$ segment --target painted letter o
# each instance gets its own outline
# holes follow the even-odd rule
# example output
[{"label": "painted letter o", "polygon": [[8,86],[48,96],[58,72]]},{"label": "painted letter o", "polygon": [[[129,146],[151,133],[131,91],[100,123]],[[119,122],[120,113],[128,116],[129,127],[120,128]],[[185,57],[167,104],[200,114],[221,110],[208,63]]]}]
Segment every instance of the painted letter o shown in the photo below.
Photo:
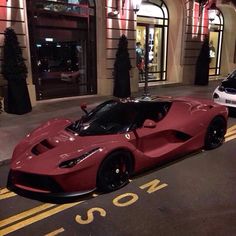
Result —
[{"label": "painted letter o", "polygon": [[[126,193],[118,196],[114,199],[113,200],[113,204],[118,207],[125,207],[131,205],[137,201],[138,199],[138,195],[133,193]],[[127,201],[123,202],[121,202],[121,198],[122,199],[127,197],[130,197],[131,199]]]}]

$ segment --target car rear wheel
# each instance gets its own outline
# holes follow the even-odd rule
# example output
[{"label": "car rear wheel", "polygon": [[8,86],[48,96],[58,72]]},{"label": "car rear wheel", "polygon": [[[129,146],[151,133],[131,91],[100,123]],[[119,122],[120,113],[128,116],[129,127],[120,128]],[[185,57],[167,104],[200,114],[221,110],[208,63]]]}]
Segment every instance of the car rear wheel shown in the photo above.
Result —
[{"label": "car rear wheel", "polygon": [[118,189],[124,186],[128,183],[132,168],[132,164],[130,156],[128,152],[122,151],[116,151],[108,156],[102,163],[99,170],[98,175],[97,182],[97,186],[100,191],[106,192],[110,192]]},{"label": "car rear wheel", "polygon": [[226,132],[226,121],[221,117],[215,117],[211,122],[208,127],[205,139],[205,149],[209,150],[212,149],[219,147],[224,141],[224,136]]}]

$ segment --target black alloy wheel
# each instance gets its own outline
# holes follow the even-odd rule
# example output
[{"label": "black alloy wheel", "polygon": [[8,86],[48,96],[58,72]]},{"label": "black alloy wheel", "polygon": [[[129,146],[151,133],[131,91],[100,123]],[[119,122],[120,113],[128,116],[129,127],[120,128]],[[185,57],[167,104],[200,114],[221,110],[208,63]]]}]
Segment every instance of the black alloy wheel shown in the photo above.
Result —
[{"label": "black alloy wheel", "polygon": [[226,132],[226,122],[224,118],[220,117],[215,117],[211,122],[209,126],[208,127],[205,139],[205,149],[209,150],[212,149],[219,147],[224,141],[224,136]]},{"label": "black alloy wheel", "polygon": [[129,181],[130,173],[131,175],[132,165],[131,158],[128,152],[122,151],[116,151],[108,156],[102,163],[99,170],[97,180],[97,186],[99,190],[105,192],[109,192],[114,191],[126,185]]}]

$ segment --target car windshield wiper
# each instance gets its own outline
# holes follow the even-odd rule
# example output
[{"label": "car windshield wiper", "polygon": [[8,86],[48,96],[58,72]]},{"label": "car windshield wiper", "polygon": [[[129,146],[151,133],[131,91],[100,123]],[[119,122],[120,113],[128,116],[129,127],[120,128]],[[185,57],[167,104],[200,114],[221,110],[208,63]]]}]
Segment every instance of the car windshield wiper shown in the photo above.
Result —
[{"label": "car windshield wiper", "polygon": [[81,119],[80,118],[77,122],[76,120],[75,123],[73,125],[73,129],[77,132],[79,132],[82,126],[83,122],[84,116],[82,116]]}]

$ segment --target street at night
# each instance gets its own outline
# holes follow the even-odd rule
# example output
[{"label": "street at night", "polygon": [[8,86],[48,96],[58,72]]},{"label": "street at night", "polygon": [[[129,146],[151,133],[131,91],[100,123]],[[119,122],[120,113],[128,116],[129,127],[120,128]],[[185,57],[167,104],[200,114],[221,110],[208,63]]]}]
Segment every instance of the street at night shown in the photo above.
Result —
[{"label": "street at night", "polygon": [[236,231],[236,66],[236,0],[37,0],[0,0],[0,236],[197,236],[236,236]]},{"label": "street at night", "polygon": [[224,144],[215,150],[204,151],[186,156],[178,160],[156,168],[133,177],[128,185],[117,191],[105,194],[94,193],[86,197],[82,197],[70,203],[58,204],[36,201],[16,195],[5,188],[9,169],[9,165],[0,166],[0,184],[1,188],[0,201],[0,235],[100,235],[214,235],[236,235],[236,221],[235,208],[236,204],[235,193],[235,182],[236,178],[235,169],[236,162],[235,155],[236,122],[234,118],[229,118],[228,130]]}]

